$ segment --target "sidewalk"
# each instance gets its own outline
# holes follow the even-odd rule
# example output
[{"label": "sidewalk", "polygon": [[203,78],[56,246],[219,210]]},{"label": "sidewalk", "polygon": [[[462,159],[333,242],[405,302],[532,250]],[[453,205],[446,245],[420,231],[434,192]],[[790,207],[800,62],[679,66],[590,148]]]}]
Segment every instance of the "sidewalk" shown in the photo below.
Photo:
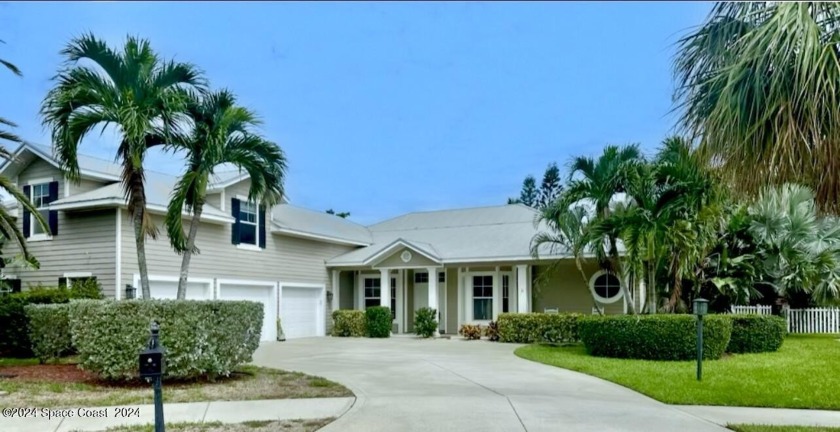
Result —
[{"label": "sidewalk", "polygon": [[[352,407],[355,397],[338,398],[285,399],[269,400],[192,402],[188,403],[164,403],[164,418],[166,423],[191,422],[208,422],[239,423],[247,421],[259,421],[326,418],[331,417],[339,417]],[[35,414],[28,412],[26,418],[13,417],[5,413],[0,419],[0,429],[4,432],[27,432],[40,431],[47,432],[102,431],[108,428],[123,425],[154,424],[154,405],[127,405],[116,407],[74,408],[53,413],[55,415],[66,415],[65,418],[50,418],[50,413],[39,408],[35,409]]]},{"label": "sidewalk", "polygon": [[670,405],[677,409],[723,426],[730,424],[792,425],[807,426],[840,427],[840,411],[797,409],[767,408],[707,406]]}]

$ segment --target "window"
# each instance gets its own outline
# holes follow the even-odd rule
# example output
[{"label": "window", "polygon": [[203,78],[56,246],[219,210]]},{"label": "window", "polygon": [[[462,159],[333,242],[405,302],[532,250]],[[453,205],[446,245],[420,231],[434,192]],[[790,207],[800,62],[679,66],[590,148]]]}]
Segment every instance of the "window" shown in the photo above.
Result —
[{"label": "window", "polygon": [[364,278],[364,306],[366,310],[369,307],[375,306],[379,306],[381,302],[381,284],[379,278]]},{"label": "window", "polygon": [[509,307],[509,300],[510,292],[509,294],[510,276],[508,275],[502,275],[502,312],[510,312]]},{"label": "window", "polygon": [[493,282],[493,276],[486,275],[488,276],[473,276],[473,320],[492,320]]},{"label": "window", "polygon": [[390,287],[391,294],[390,301],[390,305],[392,317],[392,321],[397,319],[396,318],[396,278],[391,278]]},{"label": "window", "polygon": [[604,272],[600,272],[592,279],[591,288],[599,301],[605,303],[611,303],[617,300],[620,296],[621,292],[619,279],[613,274]]},{"label": "window", "polygon": [[[38,184],[31,185],[30,197],[31,201],[45,221],[49,221],[50,211],[45,207],[53,200],[50,194],[50,183],[40,183]],[[47,232],[45,232],[43,227],[38,221],[35,216],[30,214],[30,218],[31,236],[43,236],[45,237],[51,235]]]},{"label": "window", "polygon": [[445,272],[439,272],[438,275],[438,282],[441,283],[445,283],[446,279],[445,274]]},{"label": "window", "polygon": [[8,279],[4,278],[4,279],[0,280],[0,294],[17,293],[21,292],[21,279],[12,278]]},{"label": "window", "polygon": [[414,277],[414,282],[417,283],[428,283],[429,281],[429,274],[425,272],[421,273],[419,272],[415,272]]},{"label": "window", "polygon": [[257,245],[257,226],[258,222],[257,215],[259,205],[253,202],[241,201],[239,215],[240,228],[239,239],[240,243],[244,244]]},{"label": "window", "polygon": [[74,284],[79,283],[85,283],[89,281],[93,282],[97,281],[97,276],[83,275],[74,276],[66,275],[68,276],[58,278],[58,285],[61,287],[67,287],[65,288],[73,287]]}]

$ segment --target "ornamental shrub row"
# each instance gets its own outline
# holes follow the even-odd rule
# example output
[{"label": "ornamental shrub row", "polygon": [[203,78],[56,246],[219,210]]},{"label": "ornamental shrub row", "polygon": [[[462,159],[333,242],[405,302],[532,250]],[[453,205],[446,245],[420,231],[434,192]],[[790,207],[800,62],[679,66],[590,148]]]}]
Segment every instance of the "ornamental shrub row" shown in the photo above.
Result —
[{"label": "ornamental shrub row", "polygon": [[139,300],[118,301],[108,300],[78,300],[70,303],[68,309],[70,333],[73,347],[78,351],[81,368],[111,380],[129,380],[137,377],[138,369],[137,358],[140,351],[148,346],[150,321],[155,320],[160,324],[161,343],[166,351],[166,377],[184,379],[207,377],[228,376],[237,366],[250,361],[259,344],[264,312],[262,303],[246,301]]},{"label": "ornamental shrub row", "polygon": [[366,316],[364,311],[360,310],[337,310],[332,313],[333,323],[332,336],[341,337],[362,337],[366,336]]},{"label": "ornamental shrub row", "polygon": [[42,363],[59,358],[71,352],[73,348],[69,324],[69,304],[32,304],[24,307],[28,322],[29,337],[31,342],[31,349],[34,354]]},{"label": "ornamental shrub row", "polygon": [[513,343],[532,343],[536,342],[553,343],[571,343],[580,341],[578,326],[578,322],[583,315],[572,313],[555,314],[537,313],[503,313],[499,315],[497,324],[498,328],[499,341]]},{"label": "ornamental shrub row", "polygon": [[777,351],[781,346],[787,331],[787,323],[782,317],[769,315],[727,315],[732,321],[733,326],[731,338],[726,352],[735,353],[752,353]]}]

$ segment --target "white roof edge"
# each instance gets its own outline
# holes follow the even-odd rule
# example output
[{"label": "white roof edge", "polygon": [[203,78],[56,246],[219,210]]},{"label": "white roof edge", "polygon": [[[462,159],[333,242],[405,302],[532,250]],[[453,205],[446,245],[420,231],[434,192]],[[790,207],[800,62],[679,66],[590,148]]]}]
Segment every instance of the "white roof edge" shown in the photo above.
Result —
[{"label": "white roof edge", "polygon": [[364,265],[372,265],[381,255],[386,255],[399,246],[411,248],[425,257],[437,263],[442,263],[441,258],[435,255],[432,255],[430,251],[427,251],[407,240],[399,238],[387,245],[371,256],[370,256],[361,263]]},{"label": "white roof edge", "polygon": [[[72,210],[99,207],[113,207],[126,208],[125,202],[118,199],[108,198],[106,199],[100,199],[66,203],[55,205],[49,205],[48,208],[52,210]],[[201,220],[204,221],[222,223],[231,223],[235,221],[232,217],[226,216],[225,217],[207,214],[202,214]],[[146,207],[148,211],[157,214],[166,214],[167,210],[166,207],[152,204]],[[185,211],[181,213],[186,216],[190,217],[193,215]]]},{"label": "white roof edge", "polygon": [[[543,255],[538,258],[531,256],[511,256],[466,258],[462,257],[440,260],[440,264],[475,263],[495,262],[504,261],[522,262],[527,261],[542,261],[564,259],[574,259],[572,255]],[[347,261],[327,260],[327,266],[362,266],[369,265],[364,262],[354,261]],[[585,257],[591,257],[589,254]]]},{"label": "white roof edge", "polygon": [[211,183],[208,188],[207,193],[216,193],[226,188],[242,181],[246,179],[250,178],[250,174],[244,171],[243,173],[235,177],[224,182],[218,183]]},{"label": "white roof edge", "polygon": [[343,239],[335,237],[322,235],[286,228],[276,227],[276,225],[270,229],[272,233],[283,234],[295,237],[305,238],[319,240],[331,243],[342,244],[357,246],[368,246],[372,243],[365,243],[347,239]]},{"label": "white roof edge", "polygon": [[[56,168],[60,168],[58,164],[51,154],[46,154],[39,149],[36,144],[25,141],[11,154],[16,158],[21,154],[24,149],[28,150],[37,155]],[[121,177],[95,171],[80,168],[79,174],[83,177],[111,181],[120,181]],[[1,166],[0,164],[0,173],[4,173],[7,168],[11,165],[12,160],[5,160]]]}]

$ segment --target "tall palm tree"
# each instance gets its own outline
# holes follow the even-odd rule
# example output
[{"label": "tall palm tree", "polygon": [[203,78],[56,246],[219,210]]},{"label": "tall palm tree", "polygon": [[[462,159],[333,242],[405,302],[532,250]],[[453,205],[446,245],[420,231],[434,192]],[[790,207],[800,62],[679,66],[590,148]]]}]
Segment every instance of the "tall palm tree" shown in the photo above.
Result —
[{"label": "tall palm tree", "polygon": [[[254,113],[237,105],[234,95],[228,91],[223,90],[190,100],[187,112],[193,123],[193,129],[187,133],[177,133],[166,149],[186,152],[187,166],[172,195],[165,221],[171,245],[176,251],[183,254],[177,294],[178,299],[185,298],[190,261],[193,253],[198,253],[195,242],[206,197],[208,183],[216,168],[223,164],[231,164],[249,173],[251,185],[248,193],[249,200],[258,200],[268,208],[280,200],[284,192],[283,186],[287,161],[282,151],[277,145],[262,138],[252,130],[260,123]],[[186,238],[182,226],[182,213],[185,208],[192,216]]]},{"label": "tall palm tree", "polygon": [[814,189],[819,210],[837,214],[840,209],[840,104],[840,4],[831,2],[721,2],[715,5],[705,23],[678,42],[679,52],[675,62],[677,110],[681,112],[681,124],[692,137],[697,139],[705,156],[721,168],[733,185],[753,197],[766,185],[780,185],[787,182],[802,183]]},{"label": "tall palm tree", "polygon": [[121,137],[116,157],[122,165],[121,181],[126,195],[128,210],[132,217],[143,298],[150,298],[148,274],[145,253],[145,237],[156,237],[157,231],[145,209],[146,205],[143,162],[148,148],[167,143],[167,136],[178,127],[191,88],[203,89],[204,80],[197,68],[190,64],[162,60],[152,49],[147,40],[129,37],[120,51],[112,49],[102,40],[89,34],[73,39],[61,52],[65,60],[64,66],[54,79],[56,83],[44,99],[41,109],[44,125],[51,129],[56,155],[67,178],[72,181],[79,181],[77,151],[83,139],[97,127],[115,127]]},{"label": "tall palm tree", "polygon": [[[606,147],[598,159],[583,157],[574,158],[571,163],[568,186],[562,194],[558,203],[562,208],[569,208],[576,203],[588,202],[595,208],[591,223],[606,220],[612,213],[611,203],[618,194],[624,192],[626,170],[633,164],[642,160],[637,144],[620,147],[611,145]],[[627,283],[624,279],[625,274],[623,270],[618,248],[619,231],[615,225],[599,224],[591,228],[600,227],[601,243],[592,249],[602,268],[618,276],[622,292],[627,301],[629,313],[635,314],[636,310],[632,295]]]}]

